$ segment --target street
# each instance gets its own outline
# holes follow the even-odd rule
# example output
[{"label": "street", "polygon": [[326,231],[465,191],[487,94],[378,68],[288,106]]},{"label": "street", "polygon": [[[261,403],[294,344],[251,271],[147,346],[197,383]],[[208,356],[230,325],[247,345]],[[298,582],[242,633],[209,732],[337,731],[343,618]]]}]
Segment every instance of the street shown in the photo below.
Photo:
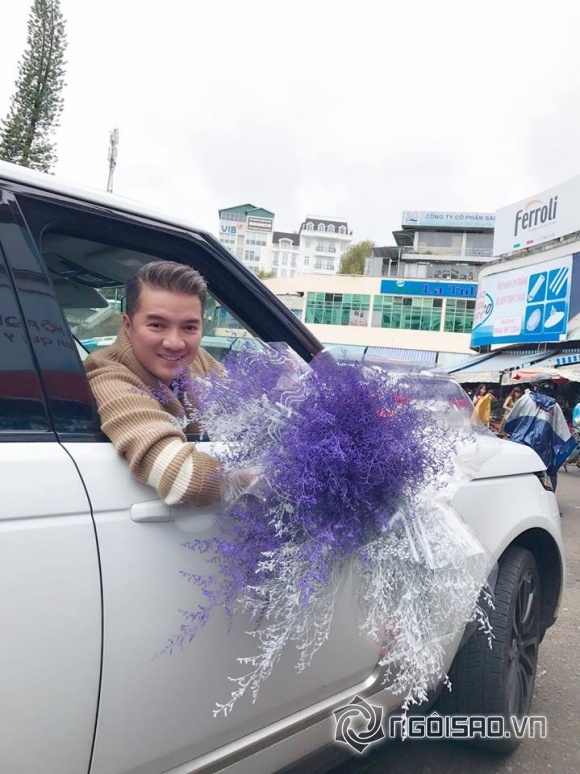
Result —
[{"label": "street", "polygon": [[357,761],[352,760],[336,769],[336,774],[347,774],[363,772],[367,774],[402,774],[412,770],[418,774],[504,774],[544,774],[547,770],[560,774],[578,774],[580,770],[580,661],[578,657],[580,650],[580,469],[570,465],[567,473],[561,470],[558,480],[558,501],[563,514],[562,523],[566,551],[567,573],[566,587],[557,623],[548,631],[540,648],[538,672],[531,715],[546,715],[548,724],[548,738],[526,739],[510,757],[497,757],[467,745],[436,741],[396,742]]}]

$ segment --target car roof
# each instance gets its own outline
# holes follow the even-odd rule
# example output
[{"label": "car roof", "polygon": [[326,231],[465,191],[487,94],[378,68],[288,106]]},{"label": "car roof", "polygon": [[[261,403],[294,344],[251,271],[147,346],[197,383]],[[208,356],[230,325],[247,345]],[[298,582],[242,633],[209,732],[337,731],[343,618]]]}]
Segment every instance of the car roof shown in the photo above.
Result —
[{"label": "car roof", "polygon": [[45,173],[0,160],[0,180],[4,180],[34,188],[44,191],[59,194],[110,209],[151,219],[156,221],[202,234],[209,234],[208,230],[197,226],[186,218],[180,218],[141,202],[67,180]]}]

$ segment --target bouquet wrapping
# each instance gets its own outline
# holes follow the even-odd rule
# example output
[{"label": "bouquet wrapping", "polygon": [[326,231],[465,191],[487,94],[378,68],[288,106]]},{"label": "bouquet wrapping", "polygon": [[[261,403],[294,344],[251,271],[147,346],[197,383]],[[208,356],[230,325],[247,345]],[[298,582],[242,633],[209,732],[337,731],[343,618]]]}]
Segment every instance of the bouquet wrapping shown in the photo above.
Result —
[{"label": "bouquet wrapping", "polygon": [[361,634],[375,641],[385,686],[402,697],[403,708],[425,699],[429,685],[444,678],[444,639],[476,618],[492,637],[485,609],[492,602],[485,586],[492,560],[450,503],[456,490],[475,474],[479,441],[469,422],[470,411],[457,406],[456,387],[430,373],[335,361],[328,353],[319,354],[308,366],[281,345],[259,348],[249,345],[225,357],[224,370],[202,381],[180,376],[174,384],[184,407],[183,426],[195,420],[214,443],[228,482],[217,538],[186,543],[187,549],[207,553],[208,574],[184,576],[202,589],[204,603],[185,614],[181,630],[168,641],[165,651],[185,646],[213,614],[243,612],[256,645],[254,654],[240,654],[241,674],[230,677],[235,687],[229,698],[217,703],[213,714],[228,713],[246,692],[254,699],[286,649],[295,648],[297,670],[307,669],[328,638],[338,591],[346,573],[355,579],[353,607]]}]

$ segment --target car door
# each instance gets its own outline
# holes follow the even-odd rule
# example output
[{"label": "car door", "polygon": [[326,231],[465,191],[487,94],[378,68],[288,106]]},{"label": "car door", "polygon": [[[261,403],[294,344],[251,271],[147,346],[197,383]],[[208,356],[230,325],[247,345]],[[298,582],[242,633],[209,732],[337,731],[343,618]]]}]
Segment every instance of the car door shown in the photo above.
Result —
[{"label": "car door", "polygon": [[[51,313],[44,300],[47,288],[44,274],[30,257],[21,228],[13,221],[11,209],[0,189],[0,624],[0,771],[15,774],[78,774],[89,770],[97,712],[101,662],[102,614],[99,564],[95,533],[86,492],[75,464],[54,433],[30,343],[30,332],[51,326]],[[45,332],[46,365],[58,350],[50,333]],[[15,293],[14,280],[23,287],[20,300]],[[52,365],[59,369],[58,356]],[[32,304],[33,312],[23,312]]]},{"label": "car door", "polygon": [[[250,695],[244,696],[227,717],[213,714],[217,702],[227,700],[233,687],[229,678],[243,674],[244,667],[236,659],[255,653],[255,641],[247,632],[255,625],[239,613],[231,624],[218,612],[183,650],[163,654],[167,639],[179,632],[184,611],[193,611],[202,599],[199,589],[185,581],[183,571],[203,576],[212,571],[204,554],[184,548],[184,543],[217,535],[219,507],[166,506],[151,488],[139,484],[108,441],[85,425],[77,407],[76,425],[68,427],[65,416],[59,428],[60,438],[80,472],[93,508],[102,569],[104,608],[104,641],[102,683],[92,774],[156,774],[214,752],[218,759],[220,749],[237,740],[255,743],[258,732],[267,740],[265,729],[369,678],[379,658],[376,646],[359,637],[350,578],[345,575],[330,640],[302,675],[294,669],[300,653],[287,651],[253,702]],[[242,287],[207,249],[198,235],[176,235],[166,227],[133,222],[129,217],[63,204],[54,205],[21,195],[21,206],[71,329],[82,351],[109,342],[120,324],[124,280],[142,264],[157,257],[182,260],[200,268],[221,305],[224,295],[231,301],[225,326],[216,327],[216,305],[210,303],[207,346],[214,354],[233,337],[256,334],[252,320],[260,315],[260,301],[242,297]],[[231,310],[252,310],[249,324]],[[198,446],[211,454],[210,442]]]}]

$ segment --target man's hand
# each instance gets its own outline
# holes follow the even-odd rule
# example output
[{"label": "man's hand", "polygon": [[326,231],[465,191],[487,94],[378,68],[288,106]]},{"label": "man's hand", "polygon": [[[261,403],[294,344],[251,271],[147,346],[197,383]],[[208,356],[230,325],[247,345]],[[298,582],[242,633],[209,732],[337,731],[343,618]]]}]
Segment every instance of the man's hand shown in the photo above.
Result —
[{"label": "man's hand", "polygon": [[255,494],[261,480],[262,468],[257,467],[246,468],[233,471],[224,477],[222,485],[222,499],[229,503],[233,502],[242,496],[248,494]]}]

